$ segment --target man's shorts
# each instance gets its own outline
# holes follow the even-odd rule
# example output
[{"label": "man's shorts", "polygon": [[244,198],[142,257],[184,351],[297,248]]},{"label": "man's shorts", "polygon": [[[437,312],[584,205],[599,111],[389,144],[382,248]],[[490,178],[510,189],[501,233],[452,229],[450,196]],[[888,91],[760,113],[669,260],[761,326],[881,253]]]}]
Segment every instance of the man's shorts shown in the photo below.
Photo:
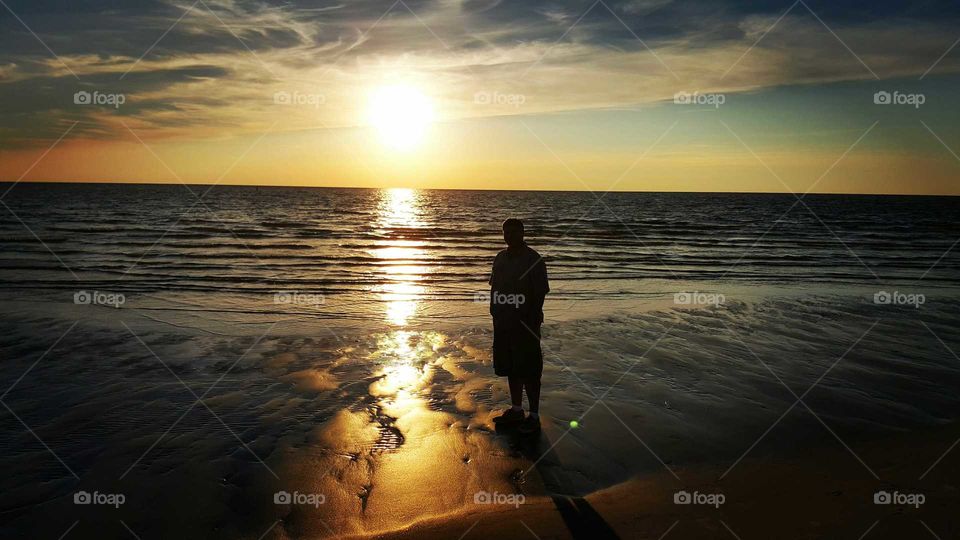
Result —
[{"label": "man's shorts", "polygon": [[543,370],[543,359],[540,341],[540,324],[524,324],[517,320],[510,321],[494,322],[493,360],[495,375],[522,379],[539,380]]}]

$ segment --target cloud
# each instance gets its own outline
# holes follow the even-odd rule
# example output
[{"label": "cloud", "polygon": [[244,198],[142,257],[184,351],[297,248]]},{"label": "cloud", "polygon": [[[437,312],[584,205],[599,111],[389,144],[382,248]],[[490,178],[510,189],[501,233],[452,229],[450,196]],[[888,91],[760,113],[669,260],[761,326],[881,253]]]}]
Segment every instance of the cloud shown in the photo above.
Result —
[{"label": "cloud", "polygon": [[[9,11],[0,11],[0,147],[57,138],[71,121],[81,121],[71,136],[103,138],[128,136],[113,131],[119,117],[151,137],[259,130],[279,122],[282,129],[354,125],[358,120],[365,90],[394,78],[405,78],[426,88],[441,104],[447,118],[623,106],[666,99],[678,90],[748,91],[767,87],[873,78],[923,74],[953,42],[960,6],[901,2],[806,2],[831,29],[827,29],[800,3],[778,22],[787,6],[779,1],[648,0],[594,1],[407,0],[397,3],[370,0],[315,2],[279,0],[124,1],[8,0],[9,7],[57,54],[55,58]],[[72,96],[79,88],[129,95],[123,107],[114,110],[73,106]],[[277,91],[323,94],[325,106],[316,110],[276,107],[271,98]],[[472,97],[483,90],[525,95],[525,108],[476,107]],[[948,55],[933,73],[957,72],[960,64]]]}]

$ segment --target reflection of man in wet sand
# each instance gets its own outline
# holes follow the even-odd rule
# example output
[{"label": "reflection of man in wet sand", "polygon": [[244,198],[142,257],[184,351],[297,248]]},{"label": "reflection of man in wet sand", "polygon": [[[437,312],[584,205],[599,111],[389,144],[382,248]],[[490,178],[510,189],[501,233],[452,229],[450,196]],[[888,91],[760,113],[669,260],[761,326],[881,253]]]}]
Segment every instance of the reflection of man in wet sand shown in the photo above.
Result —
[{"label": "reflection of man in wet sand", "polygon": [[[540,328],[543,321],[543,303],[549,290],[546,266],[541,256],[524,242],[524,228],[521,220],[511,218],[503,222],[503,237],[508,247],[498,253],[494,261],[491,278],[490,309],[494,325],[493,359],[495,375],[508,377],[512,407],[493,419],[498,424],[520,423],[519,430],[524,433],[535,433],[540,430],[539,413],[539,401],[543,360],[540,344]],[[522,406],[522,395],[526,389],[530,412],[526,418]]]}]

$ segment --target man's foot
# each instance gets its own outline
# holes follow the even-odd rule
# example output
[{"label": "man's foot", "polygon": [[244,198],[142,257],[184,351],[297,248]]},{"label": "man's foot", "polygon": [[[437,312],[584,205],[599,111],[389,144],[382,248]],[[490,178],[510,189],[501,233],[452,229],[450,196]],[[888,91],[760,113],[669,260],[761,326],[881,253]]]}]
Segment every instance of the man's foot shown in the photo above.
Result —
[{"label": "man's foot", "polygon": [[518,427],[518,431],[523,434],[529,435],[536,434],[540,432],[541,428],[538,416],[529,415],[522,422]]},{"label": "man's foot", "polygon": [[493,418],[493,422],[497,424],[507,424],[518,423],[524,421],[524,413],[522,409],[516,409],[510,408],[500,415]]}]

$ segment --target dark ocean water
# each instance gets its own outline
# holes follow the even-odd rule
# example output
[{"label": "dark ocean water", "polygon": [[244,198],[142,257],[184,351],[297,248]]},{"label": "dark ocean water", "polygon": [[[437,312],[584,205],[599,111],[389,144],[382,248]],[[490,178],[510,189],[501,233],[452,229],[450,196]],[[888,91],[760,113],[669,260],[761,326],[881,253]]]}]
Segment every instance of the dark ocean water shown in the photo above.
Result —
[{"label": "dark ocean water", "polygon": [[130,292],[181,291],[251,293],[300,288],[331,295],[369,292],[393,283],[414,283],[435,300],[470,294],[485,282],[491,258],[502,246],[498,224],[506,217],[519,216],[527,223],[529,241],[548,259],[551,281],[568,283],[559,292],[622,290],[622,282],[647,278],[701,281],[718,280],[773,283],[851,283],[900,282],[955,285],[960,283],[960,258],[946,253],[960,234],[960,198],[809,195],[800,204],[793,195],[751,194],[609,193],[598,202],[594,194],[577,192],[412,191],[400,190],[228,187],[193,186],[18,184],[4,200],[17,217],[4,210],[0,216],[0,281],[5,289],[49,290],[85,287]]}]

